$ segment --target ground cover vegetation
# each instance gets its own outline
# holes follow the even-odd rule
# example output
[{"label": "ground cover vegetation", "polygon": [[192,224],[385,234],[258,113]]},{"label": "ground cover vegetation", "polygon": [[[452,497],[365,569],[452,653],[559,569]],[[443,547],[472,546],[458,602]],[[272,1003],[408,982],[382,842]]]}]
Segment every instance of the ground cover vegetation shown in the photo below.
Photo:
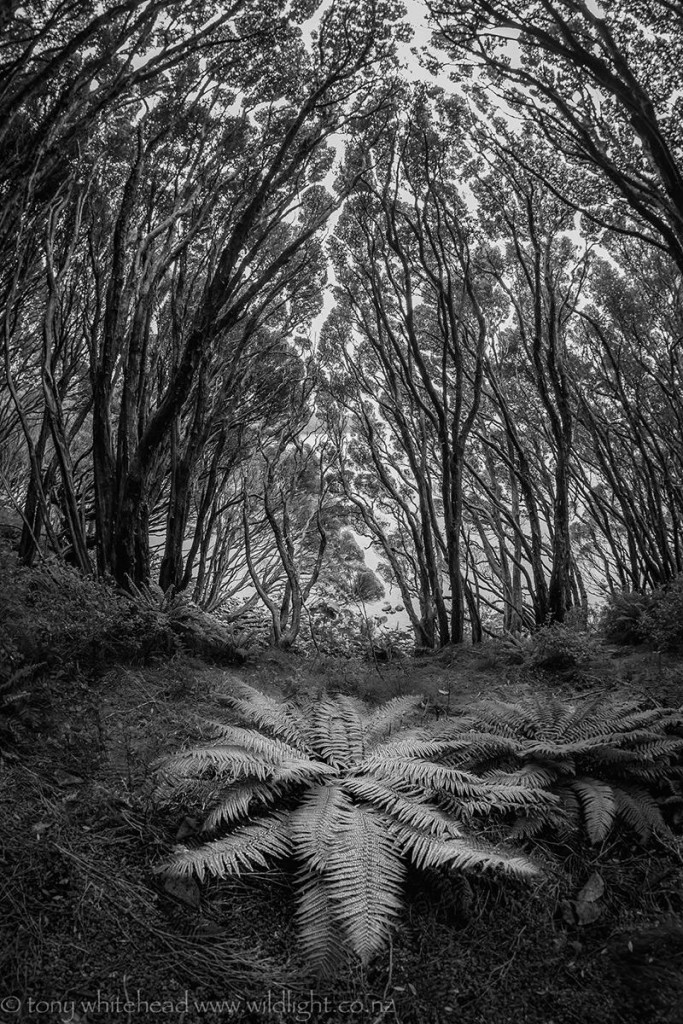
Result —
[{"label": "ground cover vegetation", "polygon": [[[26,607],[9,574],[0,588],[16,613],[2,622],[15,667],[3,671],[1,797],[3,806],[2,959],[3,996],[23,998],[28,1021],[28,997],[76,1008],[82,1022],[115,1021],[124,1002],[166,1002],[169,1019],[220,1020],[229,1012],[257,1021],[270,992],[274,1020],[315,1019],[340,1022],[351,1002],[372,1019],[412,1022],[508,1020],[510,1011],[529,1021],[676,1021],[680,1000],[682,856],[681,713],[671,706],[683,677],[678,655],[644,647],[616,647],[595,636],[583,668],[539,667],[532,637],[523,651],[502,639],[387,663],[255,646],[238,665],[216,665],[191,653],[180,637],[173,653],[136,646],[134,633],[118,632],[104,664],[73,645],[83,607],[71,591],[58,607]],[[51,664],[31,662],[33,637],[23,631],[24,614],[34,613],[37,636],[43,615],[55,636]],[[307,1009],[312,991],[326,1012]],[[123,599],[109,590],[112,616]]]},{"label": "ground cover vegetation", "polygon": [[[2,1013],[12,1019],[121,1020],[116,1002],[165,1003],[169,1020],[372,1020],[418,1024],[679,1022],[682,995],[683,492],[681,352],[683,12],[672,0],[497,2],[346,0],[43,2],[9,0],[0,14],[0,694]],[[238,1000],[221,1010],[201,1000]]]}]

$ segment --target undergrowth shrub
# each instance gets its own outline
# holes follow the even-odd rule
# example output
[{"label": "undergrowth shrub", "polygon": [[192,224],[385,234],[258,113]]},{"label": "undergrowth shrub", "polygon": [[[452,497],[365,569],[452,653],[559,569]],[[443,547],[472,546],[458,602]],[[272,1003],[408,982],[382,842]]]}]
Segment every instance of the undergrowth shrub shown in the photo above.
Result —
[{"label": "undergrowth shrub", "polygon": [[660,650],[674,650],[683,646],[683,574],[666,585],[648,594],[626,592],[610,595],[602,612],[600,625],[606,639],[615,643],[634,645],[645,643]]},{"label": "undergrowth shrub", "polygon": [[596,642],[585,630],[560,623],[552,623],[539,628],[529,639],[526,652],[526,661],[530,666],[555,671],[582,669],[586,667],[597,652]]},{"label": "undergrowth shrub", "polygon": [[495,782],[437,762],[452,749],[449,741],[434,741],[425,730],[408,727],[423,698],[400,696],[373,710],[356,698],[340,695],[279,702],[244,684],[232,682],[233,694],[223,696],[224,701],[251,729],[214,722],[211,739],[164,760],[161,775],[171,794],[183,793],[201,803],[205,816],[202,832],[219,836],[200,846],[180,846],[165,871],[172,876],[212,874],[221,877],[268,866],[275,858],[295,861],[298,896],[297,921],[301,953],[314,973],[333,975],[352,952],[365,964],[386,945],[402,908],[407,866],[456,870],[499,869],[521,876],[538,875],[539,868],[523,854],[483,842],[471,822],[475,813],[484,818],[494,810],[549,809],[556,799],[538,788],[509,781]]},{"label": "undergrowth shrub", "polygon": [[683,575],[680,575],[668,585],[653,592],[650,600],[641,617],[640,628],[644,641],[661,650],[673,650],[683,646]]},{"label": "undergrowth shrub", "polygon": [[607,641],[618,644],[633,645],[641,644],[644,640],[643,617],[652,603],[652,598],[648,595],[625,591],[625,592],[611,594],[602,610],[599,622],[599,628]]},{"label": "undergrowth shrub", "polygon": [[142,609],[137,608],[105,582],[82,576],[77,570],[56,561],[30,568],[19,565],[15,557],[4,550],[0,556],[0,630],[11,643],[19,656],[27,663],[45,663],[48,669],[77,666],[84,670],[98,670],[106,667],[114,660],[139,662],[174,653],[177,646],[172,630]]},{"label": "undergrowth shrub", "polygon": [[138,587],[129,580],[129,592],[127,596],[137,613],[153,623],[157,632],[167,635],[171,647],[176,649],[180,646],[193,655],[210,659],[231,661],[240,660],[239,651],[232,629],[213,615],[203,611],[181,592],[176,592],[174,586],[165,591],[157,584],[150,582],[146,587]]},{"label": "undergrowth shrub", "polygon": [[660,809],[664,803],[680,801],[681,755],[683,751],[680,714],[668,708],[641,709],[633,702],[606,700],[600,696],[576,704],[545,695],[516,702],[483,702],[461,717],[444,724],[438,732],[455,744],[445,763],[476,772],[497,785],[542,787],[558,798],[560,806],[533,804],[518,813],[511,834],[514,838],[553,835],[568,843],[586,837],[591,844],[601,843],[616,828],[629,830],[645,843],[655,833],[669,832]]}]

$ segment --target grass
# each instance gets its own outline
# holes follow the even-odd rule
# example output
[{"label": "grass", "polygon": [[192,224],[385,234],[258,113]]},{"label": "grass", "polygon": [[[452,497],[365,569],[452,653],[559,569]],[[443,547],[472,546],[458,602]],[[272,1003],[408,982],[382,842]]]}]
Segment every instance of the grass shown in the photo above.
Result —
[{"label": "grass", "polygon": [[[616,690],[656,703],[680,704],[683,667],[670,655],[663,662],[647,654],[600,649],[578,679],[510,658],[489,642],[482,647],[382,665],[264,652],[240,668],[221,669],[180,653],[151,665],[112,663],[89,676],[67,664],[39,671],[31,684],[39,698],[40,715],[19,732],[19,743],[0,758],[0,862],[0,995],[22,999],[24,1009],[1,1020],[37,1020],[27,1000],[55,1004],[41,1019],[97,1022],[150,1019],[209,1024],[216,1020],[295,1022],[301,1020],[392,1022],[403,1024],[679,1024],[683,968],[683,849],[679,838],[647,848],[620,840],[591,851],[558,850],[563,866],[537,887],[474,876],[465,884],[436,874],[413,885],[403,924],[389,952],[366,971],[354,969],[325,991],[312,988],[298,954],[291,924],[293,900],[287,872],[281,870],[207,885],[170,886],[154,873],[184,829],[193,828],[182,806],[155,801],[154,760],[198,735],[198,718],[220,714],[211,694],[228,672],[272,694],[314,693],[326,688],[379,702],[402,693],[424,693],[426,716],[440,716],[481,696],[511,699],[548,687],[580,700],[595,689]],[[596,871],[605,884],[594,921],[582,922],[576,911],[578,893]],[[234,1000],[221,1011],[198,1004],[206,1000]]]}]

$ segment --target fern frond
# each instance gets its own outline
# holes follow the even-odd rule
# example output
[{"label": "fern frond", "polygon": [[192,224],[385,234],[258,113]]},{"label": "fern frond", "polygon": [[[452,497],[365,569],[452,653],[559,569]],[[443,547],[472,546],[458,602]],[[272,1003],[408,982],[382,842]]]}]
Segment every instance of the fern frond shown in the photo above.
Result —
[{"label": "fern frond", "polygon": [[599,730],[604,725],[606,718],[606,710],[604,698],[599,695],[585,701],[580,707],[576,708],[564,731],[564,737],[569,743],[587,736],[603,735]]},{"label": "fern frond", "polygon": [[277,784],[288,785],[315,784],[333,778],[338,774],[335,768],[323,762],[315,760],[297,759],[293,758],[289,760],[284,760],[276,766],[270,779]]},{"label": "fern frond", "polygon": [[242,783],[236,784],[224,793],[219,802],[214,806],[206,817],[202,825],[202,831],[206,832],[215,830],[220,824],[232,824],[248,814],[252,803],[266,806],[273,803],[281,795],[281,791],[271,783],[265,785],[253,780]]},{"label": "fern frond", "polygon": [[390,786],[376,779],[350,778],[342,781],[341,785],[344,790],[356,799],[375,806],[388,814],[398,822],[416,827],[433,834],[445,834],[458,835],[459,831],[454,821],[450,819],[440,810],[427,804],[417,791],[404,794],[398,792]]},{"label": "fern frond", "polygon": [[415,757],[424,758],[430,758],[442,756],[450,752],[452,745],[450,741],[430,739],[421,731],[416,735],[395,740],[379,741],[374,745],[374,752],[370,759],[373,763],[375,758],[393,758],[410,759]]},{"label": "fern frond", "polygon": [[362,703],[349,696],[340,694],[336,695],[333,702],[337,710],[338,718],[345,728],[349,755],[352,761],[357,761],[363,757],[365,748],[363,721],[366,709]]},{"label": "fern frond", "polygon": [[670,766],[648,765],[642,766],[637,764],[627,763],[623,769],[617,767],[612,769],[611,776],[620,781],[628,781],[648,783],[653,786],[665,782],[683,778],[683,769],[674,766]]},{"label": "fern frond", "polygon": [[364,724],[364,731],[366,748],[370,749],[377,743],[389,736],[399,727],[402,731],[405,724],[413,716],[424,699],[421,695],[394,697],[382,705],[367,718]]},{"label": "fern frond", "polygon": [[526,740],[520,743],[520,751],[525,757],[543,760],[547,759],[553,761],[574,758],[600,750],[605,742],[605,737],[592,737],[566,743],[561,740],[551,741]]},{"label": "fern frond", "polygon": [[197,849],[179,847],[172,861],[161,870],[171,876],[185,876],[196,873],[201,881],[207,872],[217,877],[224,877],[231,874],[238,875],[243,870],[269,866],[269,859],[280,859],[291,854],[291,842],[285,826],[285,814],[281,813],[261,819],[257,822],[240,827],[225,837],[210,842]]},{"label": "fern frond", "polygon": [[557,778],[558,772],[554,767],[550,767],[540,764],[532,763],[513,770],[499,769],[491,770],[483,774],[482,778],[486,781],[498,785],[529,788],[533,791],[541,788],[550,786]]},{"label": "fern frond", "polygon": [[559,798],[564,815],[574,830],[580,830],[581,822],[582,805],[577,794],[571,786],[571,781],[565,785],[558,785],[554,787],[554,791]]},{"label": "fern frond", "polygon": [[343,941],[343,933],[339,918],[338,908],[329,891],[329,886],[325,876],[303,869],[297,873],[298,906],[295,915],[298,937],[298,943],[302,957],[315,975],[322,978],[330,978],[337,974],[342,966],[348,959],[348,950]]},{"label": "fern frond", "polygon": [[[435,797],[442,807],[459,818],[466,817],[479,813],[489,813],[493,810],[511,810],[536,806],[549,806],[557,801],[552,794],[540,789],[534,790],[525,785],[515,786],[503,782],[499,785],[466,772],[421,760],[383,759],[377,763],[373,763],[369,772],[373,777],[416,788],[426,795]],[[362,767],[367,767],[368,761]]]},{"label": "fern frond", "polygon": [[514,840],[535,838],[550,824],[556,824],[547,815],[537,814],[523,815],[516,819],[509,831],[509,838]]},{"label": "fern frond", "polygon": [[523,746],[518,739],[511,736],[500,736],[471,729],[464,731],[459,730],[450,738],[448,760],[464,755],[472,763],[488,758],[499,757],[504,757],[517,754]]},{"label": "fern frond", "polygon": [[217,783],[215,779],[184,777],[173,774],[167,776],[161,771],[157,777],[153,797],[154,801],[160,805],[167,805],[182,795],[184,799],[193,804],[198,803],[204,807],[210,804],[216,797],[216,789]]},{"label": "fern frond", "polygon": [[250,730],[211,720],[206,723],[211,726],[215,736],[228,743],[243,747],[247,751],[275,762],[287,758],[300,758],[302,751],[301,745],[294,746],[275,738],[268,737],[254,730]]},{"label": "fern frond", "polygon": [[344,810],[345,824],[331,843],[326,875],[331,896],[339,908],[339,918],[350,946],[364,965],[386,944],[389,933],[403,906],[403,888],[405,880],[405,864],[393,837],[388,833],[384,818],[371,809],[351,804]]},{"label": "fern frond", "polygon": [[330,844],[339,831],[346,823],[346,816],[350,807],[350,801],[339,785],[320,785],[312,788],[304,794],[297,808],[291,812],[288,826],[293,845],[299,857],[312,870],[321,871],[327,866]]},{"label": "fern frond", "polygon": [[656,832],[664,833],[669,831],[662,817],[660,809],[657,803],[645,789],[633,786],[627,787],[614,786],[613,791],[617,814],[643,841],[647,841]]},{"label": "fern frond", "polygon": [[483,701],[476,705],[471,714],[475,729],[481,729],[498,735],[525,740],[546,740],[551,741],[559,739],[567,722],[572,714],[573,707],[553,698],[544,696],[543,698],[528,698],[515,703]]},{"label": "fern frond", "polygon": [[491,735],[516,739],[523,731],[526,721],[524,711],[521,706],[500,701],[497,705],[486,702],[478,703],[474,712],[454,723],[454,726],[464,731],[484,732]]},{"label": "fern frond", "polygon": [[514,786],[505,783],[498,785],[467,772],[427,761],[417,759],[407,760],[396,758],[387,758],[374,762],[365,761],[363,767],[370,765],[369,771],[373,776],[386,779],[397,779],[428,792],[450,796],[472,803],[472,809],[489,810],[493,807],[504,809],[530,805],[547,804],[554,802],[554,797],[543,790],[533,790],[524,785]]},{"label": "fern frond", "polygon": [[614,705],[603,705],[597,709],[595,715],[590,724],[591,734],[596,735],[609,735],[615,733],[629,733],[661,723],[666,717],[663,713],[663,709],[658,708],[643,710],[639,710],[631,703],[624,702]]},{"label": "fern frond", "polygon": [[527,784],[514,784],[504,781],[495,783],[487,780],[486,787],[486,793],[492,807],[502,810],[516,810],[532,808],[539,809],[545,807],[549,808],[554,806],[558,803],[558,799],[554,793],[542,788],[532,788]]},{"label": "fern frond", "polygon": [[542,873],[539,867],[522,854],[506,851],[498,847],[492,847],[467,837],[456,838],[433,836],[411,827],[402,825],[395,829],[396,838],[404,851],[418,868],[437,867],[448,867],[452,869],[466,871],[478,868],[486,870],[499,869],[517,875],[536,876]]},{"label": "fern frond", "polygon": [[204,746],[191,748],[166,758],[162,763],[161,770],[166,774],[201,775],[209,768],[213,768],[217,773],[229,775],[234,780],[251,776],[264,781],[272,774],[280,762],[273,764],[246,752],[241,747],[216,743]]},{"label": "fern frond", "polygon": [[438,802],[454,816],[471,818],[473,814],[481,813],[488,814],[492,811],[521,813],[548,812],[558,805],[560,799],[552,792],[542,788],[535,789],[525,785],[515,785],[504,780],[498,784],[493,778],[486,778],[478,797],[464,799],[460,797],[447,796]]},{"label": "fern frond", "polygon": [[306,735],[306,722],[297,712],[292,704],[278,701],[243,682],[230,678],[230,684],[235,693],[227,693],[220,691],[214,691],[211,696],[234,709],[247,723],[267,729],[276,737],[300,750],[307,750],[301,739]]},{"label": "fern frond", "polygon": [[577,795],[581,804],[587,835],[591,843],[597,843],[604,840],[612,827],[616,813],[616,806],[612,787],[606,783],[587,777],[582,777],[571,781],[569,786]]},{"label": "fern frond", "polygon": [[683,739],[648,732],[644,734],[634,734],[620,738],[622,743],[622,749],[629,752],[636,759],[644,759],[653,760],[677,758],[683,750]]},{"label": "fern frond", "polygon": [[467,799],[476,799],[481,797],[486,786],[477,777],[469,773],[421,759],[409,759],[387,756],[374,756],[367,759],[358,766],[357,771],[369,774],[380,779],[396,780],[428,792],[451,794]]},{"label": "fern frond", "polygon": [[349,765],[353,759],[354,739],[349,737],[346,724],[340,717],[338,706],[330,698],[322,698],[313,705],[310,711],[310,720],[308,726],[308,738],[311,746],[317,755],[323,758],[332,765],[340,768]]},{"label": "fern frond", "polygon": [[16,668],[6,679],[0,679],[0,695],[4,695],[16,687],[19,682],[30,679],[44,663],[32,663]]},{"label": "fern frond", "polygon": [[545,695],[528,698],[520,703],[520,707],[523,711],[525,719],[523,734],[526,738],[549,741],[558,741],[563,735],[566,728],[574,713],[574,706],[555,698]]}]

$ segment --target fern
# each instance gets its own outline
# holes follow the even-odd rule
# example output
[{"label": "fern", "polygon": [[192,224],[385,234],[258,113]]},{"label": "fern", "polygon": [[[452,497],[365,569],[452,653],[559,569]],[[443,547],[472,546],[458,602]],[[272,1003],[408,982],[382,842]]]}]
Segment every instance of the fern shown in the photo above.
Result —
[{"label": "fern", "polygon": [[20,666],[12,671],[3,679],[0,667],[0,739],[3,745],[9,746],[20,742],[22,727],[36,725],[37,717],[32,707],[33,698],[30,690],[24,688],[25,684],[30,682],[41,665],[37,664]]},{"label": "fern", "polygon": [[441,762],[461,755],[461,741],[429,740],[422,731],[415,732],[407,719],[417,708],[419,698],[400,698],[373,712],[357,699],[341,696],[305,700],[301,705],[273,700],[240,682],[224,700],[242,718],[246,725],[210,723],[215,739],[166,758],[161,767],[165,778],[185,787],[188,778],[214,785],[214,798],[205,808],[204,831],[229,830],[201,847],[178,849],[166,872],[228,875],[263,866],[274,859],[294,857],[299,898],[296,918],[303,954],[317,974],[334,973],[351,953],[366,963],[384,947],[401,913],[406,865],[439,866],[458,871],[498,869],[522,875],[539,874],[539,869],[527,857],[480,842],[465,823],[496,808],[542,808],[547,812],[558,800],[526,780],[522,783],[485,778]]},{"label": "fern", "polygon": [[[635,833],[643,841],[667,829],[654,797],[682,772],[675,764],[683,750],[683,739],[670,734],[678,722],[674,711],[659,708],[642,710],[632,703],[592,698],[579,707],[558,698],[529,698],[516,704],[483,702],[466,715],[440,728],[439,739],[461,743],[448,757],[440,759],[454,767],[483,775],[492,785],[499,784],[510,803],[516,786],[531,786],[532,801],[526,808],[521,801],[512,834],[516,838],[550,831],[564,838],[583,833],[593,845],[604,841],[617,824]],[[539,786],[559,798],[562,814],[558,815],[557,807],[541,805],[535,792]]]}]

